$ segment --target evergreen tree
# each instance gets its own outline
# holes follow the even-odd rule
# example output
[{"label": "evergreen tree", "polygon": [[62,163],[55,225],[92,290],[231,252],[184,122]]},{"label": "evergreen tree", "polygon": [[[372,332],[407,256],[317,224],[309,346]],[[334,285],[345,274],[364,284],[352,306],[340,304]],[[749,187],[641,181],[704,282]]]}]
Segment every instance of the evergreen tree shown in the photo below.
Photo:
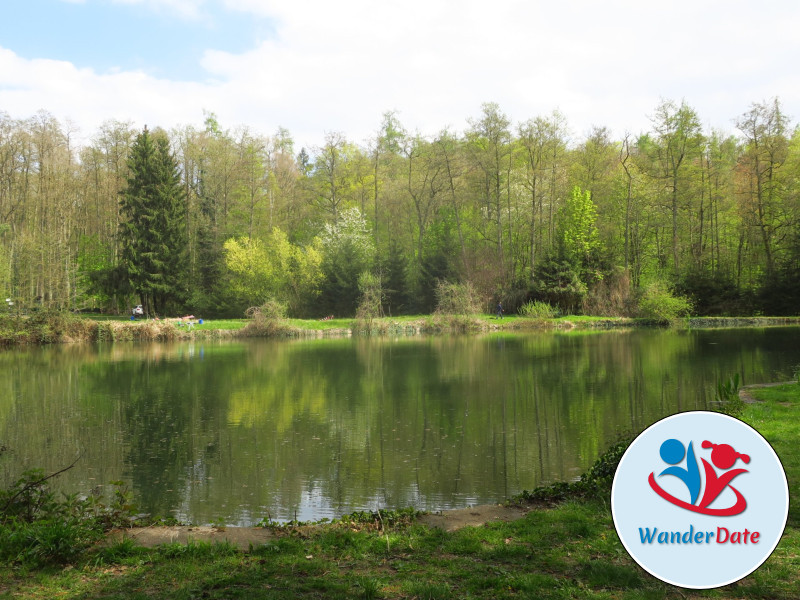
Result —
[{"label": "evergreen tree", "polygon": [[364,271],[370,271],[373,265],[375,250],[367,223],[358,207],[341,211],[337,222],[326,225],[321,238],[323,256],[321,266],[323,277],[320,288],[321,294],[318,306],[327,314],[338,316],[351,316],[355,314],[361,292],[359,288],[359,278]]},{"label": "evergreen tree", "polygon": [[138,295],[147,314],[161,314],[169,307],[185,301],[187,260],[186,203],[177,163],[170,152],[166,136],[152,136],[146,127],[134,143],[128,160],[129,174],[126,188],[122,193],[120,235],[122,262],[126,270],[131,287]]},{"label": "evergreen tree", "polygon": [[196,277],[192,299],[192,307],[214,315],[241,314],[241,308],[230,298],[222,298],[231,291],[225,284],[225,266],[223,250],[217,222],[217,209],[215,199],[207,192],[205,184],[205,172],[201,170],[199,186],[196,244]]},{"label": "evergreen tree", "polygon": [[407,279],[406,274],[408,262],[396,240],[391,240],[388,249],[388,254],[383,262],[381,270],[385,284],[383,312],[389,315],[396,315],[407,314],[410,308],[410,301],[407,289]]}]

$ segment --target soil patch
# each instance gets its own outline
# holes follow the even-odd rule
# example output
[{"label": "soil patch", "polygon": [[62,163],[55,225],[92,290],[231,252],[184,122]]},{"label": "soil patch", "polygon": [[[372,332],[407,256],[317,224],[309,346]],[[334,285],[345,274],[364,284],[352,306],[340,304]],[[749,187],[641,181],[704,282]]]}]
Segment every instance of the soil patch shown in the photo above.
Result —
[{"label": "soil patch", "polygon": [[126,539],[132,539],[141,546],[150,548],[162,545],[178,543],[185,544],[200,542],[209,543],[229,543],[243,550],[247,550],[252,546],[262,545],[275,538],[275,534],[267,528],[255,527],[166,526],[156,526],[113,530],[106,537],[105,544],[110,545]]},{"label": "soil patch", "polygon": [[522,517],[528,512],[523,508],[515,506],[493,505],[477,506],[422,515],[418,520],[421,524],[442,529],[446,531],[454,531],[468,526],[473,527],[481,526],[489,522],[499,521],[504,522],[512,521]]},{"label": "soil patch", "polygon": [[[156,526],[113,530],[106,536],[105,545],[110,545],[126,539],[132,539],[141,546],[151,548],[161,545],[178,543],[185,544],[200,542],[209,543],[229,543],[242,550],[265,544],[277,537],[269,528],[255,527],[171,526]],[[418,522],[429,527],[439,528],[449,532],[469,526],[478,527],[490,522],[499,521],[507,522],[520,518],[528,512],[523,508],[499,505],[484,505],[426,514],[418,518]]]},{"label": "soil patch", "polygon": [[785,385],[793,383],[794,382],[776,382],[778,383],[773,383],[753,384],[742,387],[739,391],[739,396],[741,400],[747,403],[754,403],[759,401],[749,393],[749,390],[754,389],[773,387]]}]

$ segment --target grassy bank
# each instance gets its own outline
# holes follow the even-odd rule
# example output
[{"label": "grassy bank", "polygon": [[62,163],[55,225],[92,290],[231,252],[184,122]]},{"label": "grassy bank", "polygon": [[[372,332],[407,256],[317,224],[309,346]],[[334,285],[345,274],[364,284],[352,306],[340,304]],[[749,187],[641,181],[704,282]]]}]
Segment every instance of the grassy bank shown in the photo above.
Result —
[{"label": "grassy bank", "polygon": [[[632,599],[655,598],[800,598],[800,508],[793,501],[785,535],[770,559],[749,577],[719,590],[698,591],[684,590],[664,584],[642,571],[626,554],[615,533],[608,503],[609,463],[600,462],[588,486],[575,490],[564,486],[525,497],[536,501],[527,516],[511,523],[495,523],[450,533],[422,526],[406,514],[356,515],[323,527],[288,527],[278,530],[276,539],[245,553],[226,545],[169,545],[156,549],[142,549],[127,540],[109,548],[94,549],[69,565],[34,567],[7,564],[0,572],[0,597],[17,598],[553,598]],[[762,402],[747,405],[742,416],[772,443],[786,470],[792,501],[800,496],[800,384],[751,391]],[[546,500],[561,496],[565,498],[554,505]]]},{"label": "grassy bank", "polygon": [[43,311],[29,316],[13,317],[0,317],[0,347],[30,344],[130,341],[163,341],[209,337],[324,337],[386,335],[400,336],[405,335],[515,331],[587,329],[617,329],[621,328],[673,326],[690,328],[761,327],[788,325],[800,325],[800,317],[696,317],[669,323],[661,323],[644,319],[585,316],[565,316],[554,318],[531,318],[514,315],[499,319],[489,315],[426,315],[375,318],[367,322],[349,318],[323,320],[303,319],[267,319],[257,323],[250,319],[204,320],[201,325],[197,320],[189,324],[173,319],[131,321],[129,317],[112,317],[97,315],[79,317],[68,313]]}]

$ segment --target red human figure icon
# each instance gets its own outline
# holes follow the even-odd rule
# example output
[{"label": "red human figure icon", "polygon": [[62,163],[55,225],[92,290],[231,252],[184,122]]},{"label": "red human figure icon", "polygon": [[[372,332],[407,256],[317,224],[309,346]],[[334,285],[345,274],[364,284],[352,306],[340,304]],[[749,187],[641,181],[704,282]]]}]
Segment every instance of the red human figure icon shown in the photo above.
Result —
[{"label": "red human figure icon", "polygon": [[[704,508],[710,505],[730,483],[736,476],[749,471],[740,468],[725,472],[718,476],[715,470],[705,459],[701,459],[704,467],[706,478],[705,491],[699,506]],[[707,440],[702,442],[703,449],[713,448],[711,455],[712,464],[720,469],[730,469],[739,458],[747,465],[750,461],[749,455],[736,452],[729,444],[714,444]],[[746,500],[736,488],[729,486],[737,498],[737,503],[729,510],[734,511],[728,514],[738,514],[746,508]]]}]

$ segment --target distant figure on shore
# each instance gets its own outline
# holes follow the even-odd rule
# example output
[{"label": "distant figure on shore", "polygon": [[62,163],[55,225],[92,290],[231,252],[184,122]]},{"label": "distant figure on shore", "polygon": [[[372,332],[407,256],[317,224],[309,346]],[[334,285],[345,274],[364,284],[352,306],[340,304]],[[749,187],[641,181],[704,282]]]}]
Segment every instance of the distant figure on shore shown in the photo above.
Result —
[{"label": "distant figure on shore", "polygon": [[499,301],[497,305],[496,310],[497,317],[498,319],[502,319],[503,311],[502,302]]}]

